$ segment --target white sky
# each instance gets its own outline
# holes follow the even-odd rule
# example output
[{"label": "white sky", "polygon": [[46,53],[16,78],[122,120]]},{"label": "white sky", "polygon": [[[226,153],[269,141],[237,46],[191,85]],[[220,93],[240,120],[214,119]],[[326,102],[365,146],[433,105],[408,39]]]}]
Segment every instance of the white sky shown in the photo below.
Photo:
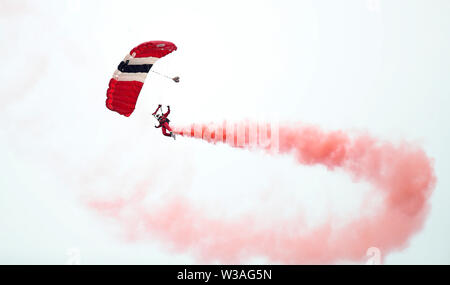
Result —
[{"label": "white sky", "polygon": [[[269,195],[272,209],[285,208],[285,215],[294,214],[299,206],[306,211],[312,221],[319,220],[326,208],[331,206],[337,213],[351,215],[356,212],[360,196],[367,191],[369,185],[353,183],[344,173],[330,173],[322,168],[297,166],[290,157],[275,158],[186,139],[169,141],[152,128],[154,123],[149,115],[158,102],[172,105],[171,122],[182,123],[244,119],[301,121],[318,125],[325,129],[366,130],[380,138],[393,141],[406,140],[419,143],[434,160],[438,182],[431,199],[432,209],[422,231],[412,237],[407,247],[386,257],[386,264],[450,264],[449,189],[450,154],[449,150],[450,64],[450,2],[444,1],[183,1],[0,1],[0,50],[3,56],[0,72],[0,173],[0,264],[65,264],[69,248],[79,248],[83,263],[127,263],[162,264],[195,263],[196,259],[188,252],[172,252],[160,241],[150,239],[127,244],[114,223],[90,211],[81,201],[87,195],[113,195],[129,191],[136,184],[148,178],[155,182],[161,199],[170,191],[180,192],[210,211],[211,215],[233,215],[249,209],[255,210],[256,197]],[[177,44],[179,50],[153,66],[155,70],[181,76],[181,84],[176,84],[152,74],[148,77],[134,113],[129,119],[111,112],[104,106],[107,84],[118,63],[132,47],[149,40],[168,40]],[[156,173],[156,163],[166,171]],[[276,195],[266,191],[277,187]],[[252,262],[268,262],[255,257]]]}]

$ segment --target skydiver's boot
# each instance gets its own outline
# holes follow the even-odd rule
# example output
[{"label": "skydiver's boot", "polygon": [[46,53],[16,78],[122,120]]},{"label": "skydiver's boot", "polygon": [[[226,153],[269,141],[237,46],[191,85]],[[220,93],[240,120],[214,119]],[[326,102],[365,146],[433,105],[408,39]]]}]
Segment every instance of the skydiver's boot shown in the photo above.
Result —
[{"label": "skydiver's boot", "polygon": [[173,132],[169,133],[171,134],[171,138],[172,136],[175,141],[176,139],[176,137],[174,133]]}]

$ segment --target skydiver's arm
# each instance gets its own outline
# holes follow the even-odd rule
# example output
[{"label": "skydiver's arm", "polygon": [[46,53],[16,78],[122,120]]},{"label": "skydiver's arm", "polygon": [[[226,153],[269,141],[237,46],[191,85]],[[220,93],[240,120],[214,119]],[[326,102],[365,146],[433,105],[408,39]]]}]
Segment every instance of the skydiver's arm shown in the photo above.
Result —
[{"label": "skydiver's arm", "polygon": [[151,114],[154,115],[155,115],[160,108],[161,108],[161,104],[159,104],[157,109],[156,109],[154,113]]},{"label": "skydiver's arm", "polygon": [[155,128],[160,128],[161,126],[161,124],[158,125],[160,126],[155,126]]},{"label": "skydiver's arm", "polygon": [[170,106],[167,106],[168,111],[163,115],[166,117],[167,119],[167,117],[170,113]]}]

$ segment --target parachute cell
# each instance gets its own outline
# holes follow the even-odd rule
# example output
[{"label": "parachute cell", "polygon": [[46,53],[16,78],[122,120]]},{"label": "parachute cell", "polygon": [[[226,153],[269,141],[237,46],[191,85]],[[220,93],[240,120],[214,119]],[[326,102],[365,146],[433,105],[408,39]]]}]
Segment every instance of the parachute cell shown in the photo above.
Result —
[{"label": "parachute cell", "polygon": [[176,50],[177,48],[173,43],[165,41],[150,41],[141,44],[130,51],[119,65],[111,78],[107,92],[106,107],[111,110],[127,117],[131,115],[134,110],[139,95],[145,81],[147,75],[154,63],[159,59]]}]

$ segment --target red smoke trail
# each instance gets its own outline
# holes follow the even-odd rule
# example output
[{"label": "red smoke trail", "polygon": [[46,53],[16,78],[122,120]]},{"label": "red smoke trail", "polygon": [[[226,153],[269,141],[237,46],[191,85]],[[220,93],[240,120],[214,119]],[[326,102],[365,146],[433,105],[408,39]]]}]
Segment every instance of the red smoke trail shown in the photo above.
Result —
[{"label": "red smoke trail", "polygon": [[[205,261],[216,260],[235,263],[252,256],[265,256],[272,262],[288,264],[311,263],[334,263],[345,260],[361,262],[365,257],[366,251],[373,246],[378,247],[384,256],[391,251],[405,247],[411,235],[420,230],[425,220],[429,207],[428,199],[435,184],[435,179],[432,160],[419,148],[407,143],[396,145],[386,142],[382,142],[367,135],[351,136],[341,131],[325,132],[315,127],[298,124],[284,124],[277,126],[247,122],[235,124],[205,125],[194,125],[183,128],[174,128],[175,132],[182,136],[199,138],[213,143],[222,142],[239,148],[261,148],[275,154],[292,154],[301,165],[325,165],[329,170],[342,169],[357,179],[363,179],[373,185],[380,193],[384,201],[379,212],[369,216],[359,216],[345,225],[338,227],[330,220],[313,229],[302,228],[302,214],[290,220],[283,220],[274,225],[265,225],[258,222],[257,217],[244,217],[236,221],[226,221],[209,218],[207,214],[191,205],[184,199],[175,199],[157,209],[147,209],[138,202],[143,198],[107,202],[93,201],[90,206],[110,216],[115,217],[125,224],[130,232],[137,233],[137,223],[146,232],[170,242],[176,249],[196,252]],[[132,208],[133,214],[131,219],[121,214]]]}]

